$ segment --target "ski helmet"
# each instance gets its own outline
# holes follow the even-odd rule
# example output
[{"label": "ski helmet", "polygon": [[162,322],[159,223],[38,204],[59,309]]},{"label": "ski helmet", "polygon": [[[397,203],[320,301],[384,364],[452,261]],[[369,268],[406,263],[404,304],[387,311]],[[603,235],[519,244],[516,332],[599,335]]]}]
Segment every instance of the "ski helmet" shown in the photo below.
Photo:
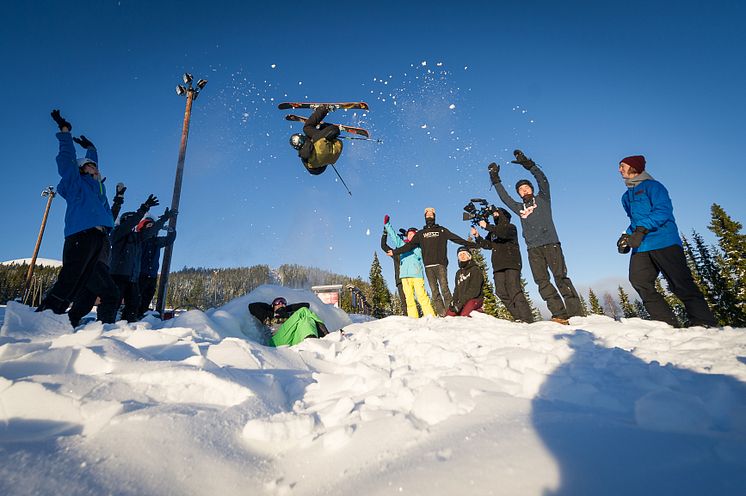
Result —
[{"label": "ski helmet", "polygon": [[305,142],[306,138],[304,135],[296,133],[296,134],[291,135],[290,139],[289,140],[290,145],[297,150],[298,150],[302,147]]},{"label": "ski helmet", "polygon": [[283,297],[277,297],[272,301],[272,305],[273,307],[279,305],[286,306],[287,304],[287,300]]},{"label": "ski helmet", "polygon": [[86,157],[84,158],[77,159],[78,167],[80,169],[82,169],[85,165],[90,163],[91,164],[97,167],[97,163],[93,160],[89,158]]}]

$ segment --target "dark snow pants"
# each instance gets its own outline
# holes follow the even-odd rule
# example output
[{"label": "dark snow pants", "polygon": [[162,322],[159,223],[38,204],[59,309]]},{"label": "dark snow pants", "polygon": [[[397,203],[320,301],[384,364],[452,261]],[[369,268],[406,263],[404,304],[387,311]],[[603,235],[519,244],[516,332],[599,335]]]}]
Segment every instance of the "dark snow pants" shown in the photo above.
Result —
[{"label": "dark snow pants", "polygon": [[109,239],[106,233],[96,228],[92,228],[72,235],[65,237],[63,249],[63,265],[56,282],[47,293],[36,311],[51,309],[55,314],[63,314],[90,278],[105,242],[108,248]]},{"label": "dark snow pants", "polygon": [[644,306],[650,315],[651,319],[666,322],[674,327],[678,327],[678,322],[671,308],[666,302],[663,296],[655,289],[655,281],[661,272],[668,282],[669,288],[684,304],[690,325],[716,327],[717,323],[702,294],[696,285],[686,261],[683,249],[679,244],[660,249],[636,253],[631,256],[629,270],[629,280],[642,299]]},{"label": "dark snow pants", "polygon": [[533,314],[523,291],[521,280],[521,271],[514,269],[506,269],[493,272],[495,287],[495,292],[498,297],[514,319],[527,323],[534,322]]},{"label": "dark snow pants", "polygon": [[[567,274],[567,269],[560,243],[555,243],[528,249],[528,256],[533,278],[538,287],[540,295],[545,301],[552,316],[564,319],[574,316],[582,316],[583,314],[578,294]],[[552,285],[549,278],[549,271],[551,269],[557,289]]]},{"label": "dark snow pants", "polygon": [[119,275],[113,275],[112,277],[119,288],[121,296],[124,301],[124,308],[122,312],[122,318],[130,322],[134,322],[139,320],[140,297],[139,286],[137,282],[131,281],[129,276]]},{"label": "dark snow pants", "polygon": [[91,311],[96,302],[97,297],[101,299],[97,310],[97,319],[103,323],[115,323],[117,311],[119,307],[120,297],[119,289],[109,273],[109,267],[104,263],[98,260],[86,284],[76,297],[68,313],[72,326],[77,328],[81,319]]},{"label": "dark snow pants", "polygon": [[153,277],[145,275],[141,275],[139,279],[140,303],[138,313],[141,318],[149,309],[149,307],[155,295],[157,287],[157,277]]},{"label": "dark snow pants", "polygon": [[448,286],[447,273],[447,266],[438,264],[425,267],[428,283],[431,290],[431,300],[433,304],[435,312],[442,317],[446,315],[447,306],[452,300],[452,296]]},{"label": "dark snow pants", "polygon": [[468,300],[458,314],[453,311],[449,309],[446,314],[448,316],[462,316],[469,317],[471,313],[475,311],[479,312],[483,312],[483,298],[476,298]]},{"label": "dark snow pants", "polygon": [[321,122],[328,113],[324,108],[320,107],[315,110],[307,120],[303,128],[303,132],[315,142],[323,138],[330,140],[337,138],[340,134],[339,128],[337,125]]}]

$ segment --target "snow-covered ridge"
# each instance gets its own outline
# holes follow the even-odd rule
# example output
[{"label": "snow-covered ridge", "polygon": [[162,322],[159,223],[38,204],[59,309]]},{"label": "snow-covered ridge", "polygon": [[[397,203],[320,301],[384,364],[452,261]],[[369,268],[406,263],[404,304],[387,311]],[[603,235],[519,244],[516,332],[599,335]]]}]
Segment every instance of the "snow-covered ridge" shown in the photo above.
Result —
[{"label": "snow-covered ridge", "polygon": [[[39,266],[56,267],[62,267],[62,261],[58,260],[42,258],[37,258],[35,264],[35,265]],[[33,258],[22,258],[24,259],[7,260],[9,261],[0,262],[0,265],[21,265],[25,264],[29,265]]]},{"label": "snow-covered ridge", "polygon": [[[65,318],[9,302],[0,338],[0,481],[24,481],[25,486],[0,482],[2,494],[23,494],[28,486],[35,494],[88,493],[147,494],[547,494],[725,494],[746,482],[746,334],[743,330],[673,329],[663,324],[635,319],[619,322],[600,316],[572,319],[570,327],[547,322],[515,324],[478,314],[473,318],[415,319],[396,317],[352,324],[344,313],[313,300],[314,293],[268,285],[215,310],[188,312],[164,325],[155,320],[132,324],[90,324],[73,334]],[[250,301],[266,301],[281,294],[291,302],[307,300],[337,333],[290,348],[269,348],[245,308]]]}]

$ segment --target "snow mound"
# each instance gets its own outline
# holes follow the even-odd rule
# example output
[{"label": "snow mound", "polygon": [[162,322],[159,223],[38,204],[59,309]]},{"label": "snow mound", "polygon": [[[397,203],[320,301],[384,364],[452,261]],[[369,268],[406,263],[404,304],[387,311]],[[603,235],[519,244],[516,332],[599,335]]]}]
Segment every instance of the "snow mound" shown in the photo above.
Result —
[{"label": "snow mound", "polygon": [[[637,494],[646,492],[727,493],[746,479],[746,336],[743,330],[677,329],[653,322],[616,322],[605,317],[573,318],[570,327],[548,322],[516,324],[486,316],[412,319],[397,316],[354,323],[343,312],[323,304],[309,292],[265,285],[250,294],[208,312],[190,311],[169,322],[91,323],[74,333],[62,319],[13,303],[7,307],[0,346],[0,480],[31,480],[29,487],[52,487],[62,469],[66,472],[64,493],[118,493],[125,483],[132,494],[204,493],[387,494],[409,487],[422,494],[488,493],[499,485],[505,494],[568,494]],[[322,339],[308,339],[293,347],[274,348],[263,345],[261,330],[246,309],[250,301],[269,301],[280,294],[291,302],[308,301],[334,332]],[[648,473],[665,473],[665,486],[649,486]],[[691,485],[692,463],[697,465],[697,484]],[[213,472],[209,485],[198,476]],[[605,455],[607,446],[615,446],[613,457]],[[623,484],[609,474],[624,473]],[[676,457],[651,456],[676,452]]]}]

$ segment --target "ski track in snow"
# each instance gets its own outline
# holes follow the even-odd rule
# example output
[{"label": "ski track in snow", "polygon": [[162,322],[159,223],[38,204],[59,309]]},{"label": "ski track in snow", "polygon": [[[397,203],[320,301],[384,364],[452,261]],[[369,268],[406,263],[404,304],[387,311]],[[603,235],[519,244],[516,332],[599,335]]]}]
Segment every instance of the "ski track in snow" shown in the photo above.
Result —
[{"label": "ski track in snow", "polygon": [[[674,329],[662,324],[632,318],[619,323],[603,316],[573,318],[569,327],[552,323],[516,324],[477,314],[474,318],[414,319],[396,316],[377,321],[358,317],[353,324],[345,313],[322,304],[311,292],[266,285],[216,310],[188,312],[165,324],[153,319],[133,324],[89,324],[73,334],[66,318],[9,302],[0,334],[0,490],[3,494],[207,494],[394,494],[600,494],[626,494],[664,484],[646,479],[651,468],[658,471],[667,488],[679,487],[678,493],[702,494],[702,483],[713,495],[746,481],[746,341],[743,330]],[[321,340],[307,340],[291,349],[262,346],[263,334],[245,305],[279,294],[293,301],[309,301],[334,332]],[[597,465],[585,478],[572,471],[574,459]],[[582,453],[596,443],[605,444],[607,452]],[[609,472],[615,467],[627,476],[620,484]],[[686,479],[694,466],[701,467],[697,482]],[[668,454],[648,460],[646,452]]]}]

